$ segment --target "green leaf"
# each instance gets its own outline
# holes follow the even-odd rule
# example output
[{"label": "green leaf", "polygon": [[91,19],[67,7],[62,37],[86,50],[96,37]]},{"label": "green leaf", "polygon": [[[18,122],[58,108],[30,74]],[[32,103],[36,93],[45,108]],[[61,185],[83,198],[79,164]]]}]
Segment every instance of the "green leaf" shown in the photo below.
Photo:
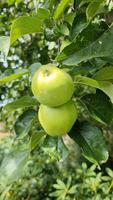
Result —
[{"label": "green leaf", "polygon": [[[66,186],[63,181],[62,181],[59,179],[57,179],[57,185],[61,186],[60,187],[61,190],[62,188],[62,190],[66,188]],[[55,186],[54,188],[56,188]]]},{"label": "green leaf", "polygon": [[4,109],[5,109],[10,112],[11,111],[12,111],[22,108],[34,106],[37,106],[38,104],[37,100],[34,98],[29,96],[25,96],[21,98],[14,101],[10,103],[5,106],[4,105]]},{"label": "green leaf", "polygon": [[21,139],[26,136],[29,132],[31,128],[33,123],[36,119],[37,115],[37,112],[33,110],[30,110],[32,109],[26,111],[21,115],[20,115],[16,122],[15,121],[14,128],[15,132],[18,138]]},{"label": "green leaf", "polygon": [[[79,7],[80,7],[87,3],[92,3],[92,0],[82,0],[79,5]],[[93,0],[93,4],[94,3],[102,2],[104,0]]]},{"label": "green leaf", "polygon": [[[106,31],[104,33],[101,37],[94,42],[84,48],[80,49],[80,46],[76,47],[76,50],[75,47],[75,43],[70,49],[68,46],[68,49],[64,51],[63,52],[63,56],[62,53],[59,54],[56,59],[58,61],[62,61],[63,64],[71,66],[76,65],[84,61],[85,63],[87,60],[91,60],[93,58],[104,58],[108,57],[112,58],[113,56],[112,46],[113,40],[113,26]],[[72,52],[75,50],[75,53]]]},{"label": "green leaf", "polygon": [[67,26],[63,24],[59,25],[58,27],[58,24],[56,28],[55,26],[55,33],[59,34],[57,33],[59,33],[63,35],[67,35],[68,37],[69,33],[69,30]]},{"label": "green leaf", "polygon": [[[7,186],[6,188],[3,188],[3,191],[0,197],[0,200],[4,200],[6,196],[6,195],[9,191],[10,190],[12,185],[9,185],[11,186]],[[2,190],[1,189],[1,191],[2,191]]]},{"label": "green leaf", "polygon": [[23,76],[24,75],[28,74],[30,72],[27,70],[19,70],[17,71],[11,75],[7,76],[4,76],[0,77],[0,85],[6,84],[7,82],[15,80]]},{"label": "green leaf", "polygon": [[77,81],[75,81],[75,84],[82,84],[96,88],[102,90],[110,99],[113,104],[113,84],[111,82],[105,81],[98,81],[94,79],[87,77],[86,77],[81,76],[77,78]]},{"label": "green leaf", "polygon": [[6,36],[1,36],[0,39],[0,51],[3,52],[6,57],[7,57],[9,51],[10,43],[10,38]]},{"label": "green leaf", "polygon": [[[78,35],[77,36],[79,37],[76,37],[76,34],[74,39],[74,34],[72,38],[73,40],[73,42],[62,51],[56,58],[56,60],[61,61],[66,59],[73,54],[78,51],[86,47],[96,40],[100,37],[101,34],[102,36],[103,31],[100,27],[100,26],[96,24],[96,25],[89,23],[91,24],[87,24],[86,28],[81,32],[80,31]],[[100,58],[96,58],[94,59],[99,59],[103,60]],[[79,22],[76,24],[79,25]]]},{"label": "green leaf", "polygon": [[52,12],[52,11],[53,5],[54,7],[55,0],[49,0],[48,6],[51,12]]},{"label": "green leaf", "polygon": [[104,0],[101,0],[97,2],[91,2],[88,6],[86,10],[86,15],[88,20],[91,20],[100,10],[104,5],[104,3],[103,5]]},{"label": "green leaf", "polygon": [[72,26],[73,21],[76,15],[76,13],[74,12],[72,12],[66,15],[64,20],[71,25],[69,26]]},{"label": "green leaf", "polygon": [[11,5],[15,3],[15,0],[7,0],[9,5]]},{"label": "green leaf", "polygon": [[24,35],[27,34],[35,33],[43,31],[42,30],[43,21],[37,16],[22,16],[18,18],[13,22],[13,23],[11,27],[10,42],[12,44],[18,39]]},{"label": "green leaf", "polygon": [[107,66],[109,67],[104,67],[97,72],[95,76],[95,79],[98,80],[109,80],[109,81],[113,80],[113,67],[111,66]]},{"label": "green leaf", "polygon": [[18,180],[18,178],[22,175],[23,171],[24,168],[28,159],[29,154],[29,150],[27,149],[23,149],[19,148],[21,149],[13,149],[13,151],[8,154],[6,154],[6,156],[4,158],[0,167],[0,184],[4,186],[4,187],[8,184],[10,184],[17,180]]},{"label": "green leaf", "polygon": [[65,9],[69,4],[71,0],[60,0],[60,2],[54,14],[54,20],[58,20],[61,16]]},{"label": "green leaf", "polygon": [[81,148],[83,152],[83,154],[87,159],[95,164],[99,164],[107,161],[108,157],[108,151],[106,147],[104,138],[100,129],[93,125],[87,122],[83,122],[81,123],[77,122],[73,127],[69,134],[69,135],[74,141],[78,143],[78,144]]},{"label": "green leaf", "polygon": [[[82,0],[79,5],[79,7],[83,6],[84,4],[92,2],[92,0]],[[98,0],[93,0],[93,2],[97,1]]]},{"label": "green leaf", "polygon": [[44,141],[44,145],[43,143],[44,148],[54,148],[54,150],[56,150],[63,160],[68,156],[68,152],[69,153],[67,148],[65,144],[64,143],[63,139],[60,137],[52,137],[47,135]]},{"label": "green leaf", "polygon": [[30,146],[31,150],[35,149],[36,148],[38,143],[45,135],[45,134],[44,130],[37,130],[37,132],[33,133],[30,139]]},{"label": "green leaf", "polygon": [[69,153],[68,149],[63,140],[62,137],[58,139],[58,144],[57,145],[58,151],[61,155],[63,160],[67,157]]},{"label": "green leaf", "polygon": [[108,175],[113,179],[113,171],[109,168],[107,166],[106,170]]},{"label": "green leaf", "polygon": [[82,97],[81,100],[83,101],[87,108],[92,118],[93,118],[98,121],[107,125],[110,125],[113,120],[113,106],[109,100],[109,98],[102,92],[98,90],[97,90],[96,94],[88,94]]},{"label": "green leaf", "polygon": [[42,65],[41,63],[37,62],[38,63],[34,63],[30,66],[30,70],[31,78],[34,74]]},{"label": "green leaf", "polygon": [[43,21],[47,19],[48,19],[50,14],[48,10],[43,8],[38,8],[37,11],[37,16],[36,14],[37,18],[38,18]]},{"label": "green leaf", "polygon": [[71,30],[70,35],[73,41],[76,41],[77,36],[86,28],[88,24],[86,20],[86,17],[83,15],[77,15],[74,19]]},{"label": "green leaf", "polygon": [[46,137],[44,141],[44,145],[43,143],[44,147],[52,147],[50,148],[55,147],[56,148],[58,140],[58,137],[52,137],[48,135],[46,135]]}]

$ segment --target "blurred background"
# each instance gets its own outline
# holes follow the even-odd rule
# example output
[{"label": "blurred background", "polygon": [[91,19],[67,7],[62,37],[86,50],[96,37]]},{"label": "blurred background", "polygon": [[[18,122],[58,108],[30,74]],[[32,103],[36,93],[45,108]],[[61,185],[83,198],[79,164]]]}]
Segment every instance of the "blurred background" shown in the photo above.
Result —
[{"label": "blurred background", "polygon": [[[106,138],[106,130],[104,130],[106,139],[110,152],[110,156],[108,162],[102,165],[101,169],[97,168],[82,157],[80,148],[67,136],[63,137],[69,151],[64,153],[64,158],[61,159],[59,154],[51,144],[48,146],[43,144],[43,139],[39,144],[37,148],[31,152],[31,155],[21,178],[13,184],[9,185],[4,191],[0,187],[0,195],[6,200],[55,200],[53,199],[62,200],[109,200],[113,200],[113,161],[112,157],[113,145],[113,139],[112,130],[109,130]],[[49,22],[49,28],[45,28],[44,34],[37,34],[27,35],[22,38],[11,47],[7,60],[6,60],[1,52],[0,57],[0,77],[2,74],[9,75],[13,74],[15,70],[25,68],[27,69],[33,63],[38,63],[46,64],[54,60],[59,50],[59,40],[55,39],[58,33],[54,35],[51,28],[51,23]],[[27,74],[22,80],[18,79],[0,87],[0,164],[1,164],[4,156],[8,155],[10,147],[18,145],[23,141],[14,141],[13,139],[15,135],[13,131],[13,125],[19,115],[21,114],[22,110],[10,113],[10,118],[8,112],[1,107],[22,96],[31,94],[30,83],[29,78],[26,78]],[[14,0],[0,0],[0,35],[9,36],[10,28],[13,21],[16,17],[23,15],[27,12],[31,14],[34,12],[34,3],[30,0],[16,0],[16,4]],[[40,1],[40,5],[44,3]]]}]

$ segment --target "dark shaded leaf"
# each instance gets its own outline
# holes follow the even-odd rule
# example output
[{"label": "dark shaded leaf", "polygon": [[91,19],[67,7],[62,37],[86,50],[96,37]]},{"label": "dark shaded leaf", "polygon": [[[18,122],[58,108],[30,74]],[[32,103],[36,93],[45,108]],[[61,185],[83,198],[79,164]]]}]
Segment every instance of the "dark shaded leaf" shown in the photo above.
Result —
[{"label": "dark shaded leaf", "polygon": [[36,121],[37,113],[37,112],[33,110],[29,110],[25,111],[22,115],[20,115],[16,122],[14,126],[14,131],[15,129],[16,134],[19,139],[25,137],[29,132],[31,128],[34,121],[35,119]]},{"label": "dark shaded leaf", "polygon": [[81,122],[83,123],[76,122],[72,129],[71,130],[69,134],[69,135],[74,141],[78,143],[78,144],[81,148],[83,152],[83,155],[90,161],[98,165],[99,164],[107,161],[108,157],[108,152],[107,148],[105,144],[105,141],[102,134],[101,130],[95,126],[87,122]]},{"label": "dark shaded leaf", "polygon": [[64,159],[68,156],[68,152],[69,153],[67,148],[65,144],[64,143],[63,139],[60,137],[52,137],[47,135],[44,141],[44,145],[43,143],[44,148],[54,148],[55,151],[59,153],[58,154],[62,157],[60,158]]},{"label": "dark shaded leaf", "polygon": [[[111,27],[98,39],[94,42],[84,48],[80,49],[80,46],[78,46],[75,44],[73,44],[67,47],[64,50],[61,54],[57,56],[56,60],[58,61],[62,61],[63,64],[73,66],[73,65],[77,65],[82,62],[84,61],[85,63],[87,60],[91,60],[93,58],[99,58],[113,57],[112,45],[113,41],[113,27]],[[72,52],[75,51],[75,53]]]},{"label": "dark shaded leaf", "polygon": [[104,124],[109,125],[112,123],[113,117],[113,106],[109,100],[109,98],[102,92],[98,90],[97,90],[96,94],[89,94],[82,97],[81,100],[83,101],[87,108],[91,116],[92,117],[96,120],[102,123],[106,123]]},{"label": "dark shaded leaf", "polygon": [[86,20],[86,17],[83,15],[77,15],[74,19],[70,33],[70,36],[73,41],[76,41],[77,36],[86,28],[88,24]]},{"label": "dark shaded leaf", "polygon": [[45,136],[45,134],[44,130],[40,130],[38,131],[37,129],[37,132],[33,133],[30,139],[30,144],[31,150],[35,149],[37,146],[37,145],[41,139]]}]

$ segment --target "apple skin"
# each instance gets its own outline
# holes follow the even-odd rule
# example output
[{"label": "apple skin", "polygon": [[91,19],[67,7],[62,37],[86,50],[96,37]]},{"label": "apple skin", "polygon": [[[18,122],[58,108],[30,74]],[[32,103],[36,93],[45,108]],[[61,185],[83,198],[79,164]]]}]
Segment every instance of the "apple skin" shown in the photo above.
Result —
[{"label": "apple skin", "polygon": [[60,136],[64,135],[69,132],[75,122],[77,118],[77,110],[75,105],[73,101],[71,100],[65,104],[62,105],[58,107],[49,107],[45,105],[41,104],[39,108],[38,114],[38,118],[40,123],[47,134],[51,136]]},{"label": "apple skin", "polygon": [[32,91],[36,99],[42,104],[47,105],[51,107],[55,107],[64,104],[70,100],[73,94],[74,90],[74,84],[72,79],[70,75],[62,70],[54,66],[48,65],[43,65],[43,66],[39,68],[39,69],[34,75],[32,81],[32,86],[31,84]]}]

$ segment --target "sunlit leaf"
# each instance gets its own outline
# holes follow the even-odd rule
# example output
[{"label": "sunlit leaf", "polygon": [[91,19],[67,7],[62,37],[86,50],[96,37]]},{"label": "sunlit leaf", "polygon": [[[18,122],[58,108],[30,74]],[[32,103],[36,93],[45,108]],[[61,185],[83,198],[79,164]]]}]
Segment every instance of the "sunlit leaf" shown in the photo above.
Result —
[{"label": "sunlit leaf", "polygon": [[11,27],[10,41],[12,45],[18,38],[19,38],[26,34],[28,34],[40,32],[42,31],[42,20],[40,20],[38,16],[22,16],[18,18],[13,22],[13,23]]},{"label": "sunlit leaf", "polygon": [[8,76],[4,76],[0,77],[0,85],[6,84],[6,83],[17,79],[23,76],[24,75],[28,74],[30,72],[27,70],[19,70],[17,71],[11,75]]},{"label": "sunlit leaf", "polygon": [[63,12],[70,2],[72,0],[60,0],[60,2],[54,14],[54,19],[57,20],[60,18]]},{"label": "sunlit leaf", "polygon": [[10,103],[5,106],[4,105],[4,109],[6,109],[8,111],[13,111],[17,109],[22,108],[34,106],[37,106],[38,104],[37,100],[34,98],[29,96],[25,96],[21,98],[14,101]]}]

